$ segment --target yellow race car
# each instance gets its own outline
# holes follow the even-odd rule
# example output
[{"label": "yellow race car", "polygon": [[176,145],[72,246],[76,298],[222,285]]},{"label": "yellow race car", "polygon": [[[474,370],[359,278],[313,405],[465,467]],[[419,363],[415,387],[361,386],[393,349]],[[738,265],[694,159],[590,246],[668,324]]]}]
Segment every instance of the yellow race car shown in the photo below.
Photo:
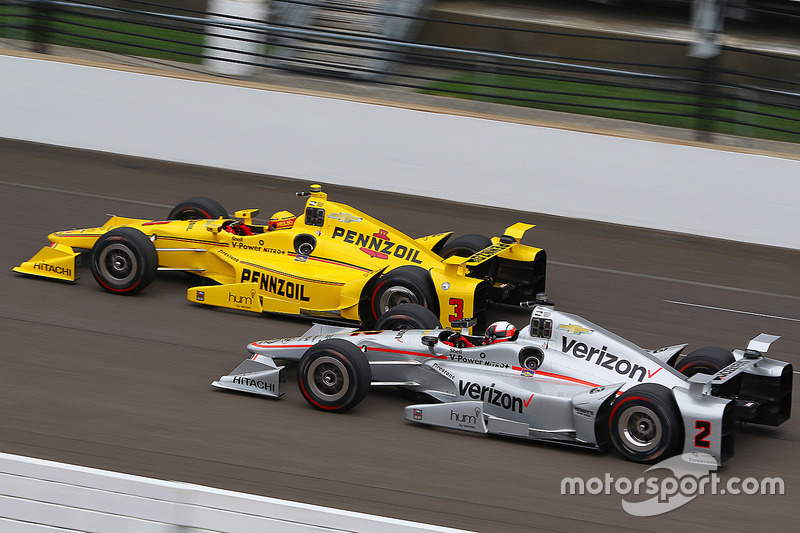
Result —
[{"label": "yellow race car", "polygon": [[[307,198],[304,214],[297,217],[286,211],[277,212],[266,224],[256,224],[257,208],[237,211],[233,220],[219,203],[207,197],[194,197],[176,206],[164,221],[112,217],[100,227],[53,232],[47,238],[53,243],[13,270],[18,273],[75,282],[82,253],[88,257],[95,280],[105,289],[115,294],[134,294],[146,288],[159,270],[183,271],[201,276],[206,284],[188,289],[188,300],[198,303],[255,312],[272,312],[360,324],[371,329],[386,310],[402,303],[415,303],[427,308],[446,326],[466,317],[481,317],[491,303],[517,304],[532,299],[545,289],[546,251],[519,243],[531,224],[517,223],[509,227],[503,236],[490,239],[480,235],[465,235],[451,240],[452,231],[414,239],[350,206],[329,201],[319,185],[312,185],[309,192],[296,193]],[[426,317],[414,317],[405,326],[426,327]]]}]

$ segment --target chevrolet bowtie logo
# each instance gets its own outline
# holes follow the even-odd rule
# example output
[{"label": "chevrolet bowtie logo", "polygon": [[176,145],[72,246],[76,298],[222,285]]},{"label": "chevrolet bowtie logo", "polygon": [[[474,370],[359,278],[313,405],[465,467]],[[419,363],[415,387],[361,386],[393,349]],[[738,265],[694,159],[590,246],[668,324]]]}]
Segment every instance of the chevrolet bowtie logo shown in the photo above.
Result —
[{"label": "chevrolet bowtie logo", "polygon": [[358,222],[362,221],[362,218],[351,215],[347,213],[334,213],[329,215],[329,218],[335,219],[345,223]]},{"label": "chevrolet bowtie logo", "polygon": [[568,325],[562,324],[557,327],[557,329],[569,332],[569,333],[578,335],[583,334],[592,334],[593,330],[581,327],[582,326],[571,324]]}]

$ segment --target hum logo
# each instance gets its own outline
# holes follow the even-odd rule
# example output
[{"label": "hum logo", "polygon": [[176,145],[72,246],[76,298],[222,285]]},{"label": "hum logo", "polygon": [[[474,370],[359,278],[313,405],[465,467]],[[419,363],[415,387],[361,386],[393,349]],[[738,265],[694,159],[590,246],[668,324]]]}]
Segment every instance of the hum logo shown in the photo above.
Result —
[{"label": "hum logo", "polygon": [[249,307],[252,307],[253,303],[253,298],[245,296],[238,296],[229,292],[229,303],[232,303]]},{"label": "hum logo", "polygon": [[452,421],[458,422],[459,424],[463,424],[471,426],[475,426],[477,423],[477,416],[475,415],[462,414],[451,410],[450,419]]},{"label": "hum logo", "polygon": [[475,430],[482,426],[482,411],[480,407],[476,407],[474,411],[475,414],[461,413],[455,411],[451,409],[450,414],[450,427],[472,430]]}]

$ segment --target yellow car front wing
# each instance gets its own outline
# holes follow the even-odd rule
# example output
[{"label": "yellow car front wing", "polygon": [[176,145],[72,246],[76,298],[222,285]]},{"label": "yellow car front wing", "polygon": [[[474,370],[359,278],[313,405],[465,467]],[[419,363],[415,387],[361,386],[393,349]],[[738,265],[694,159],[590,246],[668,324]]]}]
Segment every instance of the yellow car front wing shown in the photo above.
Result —
[{"label": "yellow car front wing", "polygon": [[54,243],[50,246],[44,247],[33,257],[28,261],[23,262],[17,267],[13,268],[13,271],[24,274],[73,282],[78,279],[76,271],[80,266],[80,254],[76,252],[69,246],[62,244]]}]

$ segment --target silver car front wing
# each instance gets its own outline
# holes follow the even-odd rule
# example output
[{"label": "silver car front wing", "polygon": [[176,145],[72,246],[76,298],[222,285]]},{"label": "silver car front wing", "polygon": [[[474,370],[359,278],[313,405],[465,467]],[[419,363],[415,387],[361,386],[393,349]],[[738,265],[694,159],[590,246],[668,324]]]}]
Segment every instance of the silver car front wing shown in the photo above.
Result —
[{"label": "silver car front wing", "polygon": [[228,375],[222,377],[216,381],[212,382],[213,386],[226,389],[257,394],[270,397],[278,398],[283,395],[280,384],[285,382],[284,367],[276,365],[272,358],[267,356],[258,355],[244,361]]}]

